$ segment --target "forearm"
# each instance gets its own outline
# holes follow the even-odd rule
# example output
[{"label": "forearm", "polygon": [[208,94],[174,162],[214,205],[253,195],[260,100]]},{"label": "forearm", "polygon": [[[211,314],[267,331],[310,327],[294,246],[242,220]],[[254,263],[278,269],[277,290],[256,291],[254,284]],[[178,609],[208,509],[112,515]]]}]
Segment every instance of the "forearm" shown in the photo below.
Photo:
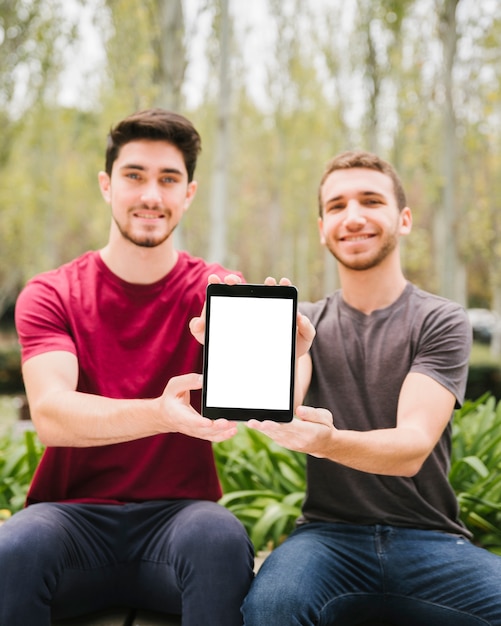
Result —
[{"label": "forearm", "polygon": [[411,477],[418,472],[431,451],[429,440],[418,430],[410,428],[392,428],[375,430],[364,432],[345,430],[334,430],[329,440],[313,455],[328,459],[354,469],[365,472],[382,475]]},{"label": "forearm", "polygon": [[97,446],[123,442],[145,437],[167,431],[166,425],[161,419],[160,399],[131,400],[113,399],[69,390],[49,393],[30,405],[33,421],[43,445],[80,447]]}]

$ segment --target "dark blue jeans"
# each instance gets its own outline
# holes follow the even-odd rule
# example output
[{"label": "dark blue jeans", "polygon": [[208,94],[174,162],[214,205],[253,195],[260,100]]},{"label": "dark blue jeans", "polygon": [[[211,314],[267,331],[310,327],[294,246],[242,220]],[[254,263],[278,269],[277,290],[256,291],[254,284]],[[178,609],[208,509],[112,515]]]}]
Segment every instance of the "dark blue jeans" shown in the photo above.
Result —
[{"label": "dark blue jeans", "polygon": [[432,531],[379,526],[358,526],[322,523],[312,523],[300,527],[267,558],[259,572],[243,605],[244,626],[352,626],[368,621],[384,621],[400,626],[501,626],[501,558],[473,545],[463,537]]},{"label": "dark blue jeans", "polygon": [[183,626],[241,626],[240,607],[253,578],[253,550],[244,528],[232,514],[216,503],[203,501],[169,501],[131,504],[121,506],[47,503],[33,505],[16,514],[0,527],[0,624],[7,626],[49,626],[51,619],[67,618],[112,606],[127,606],[183,615]]}]

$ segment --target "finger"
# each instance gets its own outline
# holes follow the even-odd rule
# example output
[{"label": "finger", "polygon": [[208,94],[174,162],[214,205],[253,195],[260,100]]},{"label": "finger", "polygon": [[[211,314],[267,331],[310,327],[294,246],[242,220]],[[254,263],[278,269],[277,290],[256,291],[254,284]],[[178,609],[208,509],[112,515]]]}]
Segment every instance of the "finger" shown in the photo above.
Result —
[{"label": "finger", "polygon": [[172,395],[180,396],[187,391],[200,389],[202,386],[202,378],[201,374],[192,373],[188,374],[177,376],[170,379],[165,389]]},{"label": "finger", "polygon": [[208,283],[211,284],[218,284],[222,283],[222,281],[218,275],[214,274],[210,274],[208,278]]},{"label": "finger", "polygon": [[316,334],[315,328],[309,319],[305,316],[298,312],[297,319],[297,327],[298,331],[301,335],[306,341],[312,342]]},{"label": "finger", "polygon": [[205,337],[205,316],[203,317],[196,317],[191,319],[189,323],[189,327],[190,331],[193,336],[199,343],[203,345]]},{"label": "finger", "polygon": [[242,282],[240,277],[235,274],[229,274],[224,277],[224,283],[228,285],[232,285],[239,284]]},{"label": "finger", "polygon": [[328,425],[332,425],[333,421],[332,414],[328,410],[321,408],[316,408],[302,405],[297,407],[296,411],[296,415],[300,420],[316,423]]},{"label": "finger", "polygon": [[286,277],[282,277],[279,282],[280,285],[283,286],[288,286],[292,285],[292,283],[290,279]]},{"label": "finger", "polygon": [[269,276],[265,278],[264,283],[265,285],[269,286],[273,286],[277,285],[277,281],[276,280],[274,277]]},{"label": "finger", "polygon": [[275,432],[280,432],[280,425],[276,422],[269,420],[261,420],[251,419],[247,421],[247,426],[252,429],[257,430],[271,437]]},{"label": "finger", "polygon": [[236,435],[238,430],[236,422],[229,421],[225,419],[218,419],[214,420],[209,420],[210,424],[204,430],[202,434],[204,438],[213,442],[217,442],[226,440]]}]

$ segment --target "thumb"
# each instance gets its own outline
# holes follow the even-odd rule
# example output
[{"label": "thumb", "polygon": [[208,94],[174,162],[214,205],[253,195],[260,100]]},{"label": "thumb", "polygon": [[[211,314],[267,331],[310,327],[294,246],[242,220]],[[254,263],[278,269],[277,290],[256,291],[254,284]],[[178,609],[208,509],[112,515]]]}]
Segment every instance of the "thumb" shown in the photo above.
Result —
[{"label": "thumb", "polygon": [[320,408],[316,408],[302,405],[297,407],[296,412],[296,416],[301,420],[307,422],[312,422],[321,424],[332,425],[333,421],[331,412],[326,409]]},{"label": "thumb", "polygon": [[194,373],[190,373],[184,375],[176,376],[170,379],[166,387],[166,392],[176,396],[180,396],[191,390],[199,390],[202,386],[202,375]]}]

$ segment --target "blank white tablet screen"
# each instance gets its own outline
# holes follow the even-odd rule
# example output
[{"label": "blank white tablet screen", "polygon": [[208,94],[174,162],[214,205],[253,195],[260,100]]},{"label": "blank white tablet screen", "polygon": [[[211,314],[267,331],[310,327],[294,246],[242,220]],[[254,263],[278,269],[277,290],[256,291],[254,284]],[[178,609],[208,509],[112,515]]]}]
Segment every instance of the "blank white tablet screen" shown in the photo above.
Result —
[{"label": "blank white tablet screen", "polygon": [[289,299],[213,296],[211,302],[206,387],[207,391],[206,406],[260,409],[288,410],[290,405],[292,333],[293,323],[293,301]]}]

